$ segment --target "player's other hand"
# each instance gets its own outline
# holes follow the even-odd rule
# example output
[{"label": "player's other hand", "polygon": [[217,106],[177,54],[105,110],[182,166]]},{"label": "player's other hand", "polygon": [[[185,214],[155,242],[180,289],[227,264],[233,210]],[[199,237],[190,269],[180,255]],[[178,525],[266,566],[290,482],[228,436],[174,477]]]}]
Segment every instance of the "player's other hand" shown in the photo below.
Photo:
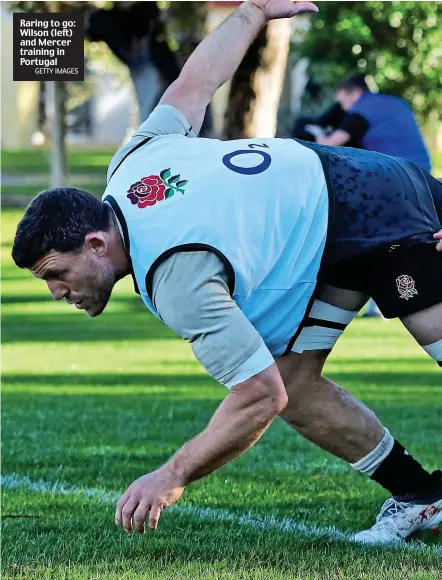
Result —
[{"label": "player's other hand", "polygon": [[310,2],[293,2],[290,0],[250,0],[248,1],[262,10],[268,20],[293,17],[299,14],[311,12],[315,13],[319,11],[316,5]]},{"label": "player's other hand", "polygon": [[161,511],[179,500],[184,490],[184,488],[168,470],[167,467],[162,467],[156,471],[141,477],[130,485],[118,502],[115,517],[115,521],[116,525],[122,525],[128,533],[132,532],[133,528],[137,529],[140,533],[144,533],[145,529],[145,522],[148,516],[148,526],[151,531],[155,531],[160,517]]},{"label": "player's other hand", "polygon": [[442,252],[442,228],[440,231],[433,235],[434,239],[439,240],[436,246],[436,249],[441,252]]}]

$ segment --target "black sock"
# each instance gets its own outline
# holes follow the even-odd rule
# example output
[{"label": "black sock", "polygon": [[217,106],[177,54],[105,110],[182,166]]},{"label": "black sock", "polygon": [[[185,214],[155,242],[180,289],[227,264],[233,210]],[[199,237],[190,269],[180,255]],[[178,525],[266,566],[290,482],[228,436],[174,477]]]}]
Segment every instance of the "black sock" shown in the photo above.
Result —
[{"label": "black sock", "polygon": [[414,495],[424,495],[434,493],[438,488],[441,482],[440,472],[435,472],[433,475],[426,471],[405,449],[399,442],[395,440],[392,450],[385,460],[381,464],[372,475],[371,478],[390,492],[393,496]]}]

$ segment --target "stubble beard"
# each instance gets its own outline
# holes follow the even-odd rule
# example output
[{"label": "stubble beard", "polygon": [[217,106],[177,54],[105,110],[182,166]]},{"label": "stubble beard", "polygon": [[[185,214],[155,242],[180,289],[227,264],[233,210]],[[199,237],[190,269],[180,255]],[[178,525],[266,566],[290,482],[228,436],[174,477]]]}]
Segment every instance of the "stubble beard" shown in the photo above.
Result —
[{"label": "stubble beard", "polygon": [[115,278],[115,274],[109,270],[106,270],[103,275],[103,279],[101,285],[101,289],[96,292],[90,299],[92,304],[89,310],[85,310],[86,314],[90,317],[95,317],[100,315],[105,309],[108,303],[111,296],[112,291],[116,281]]}]

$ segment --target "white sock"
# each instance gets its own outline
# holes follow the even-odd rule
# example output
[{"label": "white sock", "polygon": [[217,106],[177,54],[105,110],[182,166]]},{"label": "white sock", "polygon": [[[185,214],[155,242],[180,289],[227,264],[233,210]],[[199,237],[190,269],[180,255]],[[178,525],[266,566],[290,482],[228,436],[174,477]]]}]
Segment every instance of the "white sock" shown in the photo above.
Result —
[{"label": "white sock", "polygon": [[391,452],[394,444],[394,439],[386,427],[385,429],[384,436],[378,445],[367,455],[355,463],[351,464],[354,469],[369,476],[371,476]]}]

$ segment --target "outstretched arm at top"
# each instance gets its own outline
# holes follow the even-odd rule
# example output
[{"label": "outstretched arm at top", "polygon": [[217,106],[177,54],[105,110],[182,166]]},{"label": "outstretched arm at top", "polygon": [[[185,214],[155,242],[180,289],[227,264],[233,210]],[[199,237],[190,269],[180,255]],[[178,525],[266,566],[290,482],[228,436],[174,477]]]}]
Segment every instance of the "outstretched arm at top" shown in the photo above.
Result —
[{"label": "outstretched arm at top", "polygon": [[179,77],[167,90],[161,99],[160,104],[170,104],[182,112],[192,126],[194,131],[198,133],[201,127],[206,108],[217,89],[232,77],[252,43],[261,29],[270,19],[288,18],[306,12],[317,12],[317,7],[309,2],[293,2],[289,0],[250,0],[245,2],[216,29],[202,41],[187,61]]}]

